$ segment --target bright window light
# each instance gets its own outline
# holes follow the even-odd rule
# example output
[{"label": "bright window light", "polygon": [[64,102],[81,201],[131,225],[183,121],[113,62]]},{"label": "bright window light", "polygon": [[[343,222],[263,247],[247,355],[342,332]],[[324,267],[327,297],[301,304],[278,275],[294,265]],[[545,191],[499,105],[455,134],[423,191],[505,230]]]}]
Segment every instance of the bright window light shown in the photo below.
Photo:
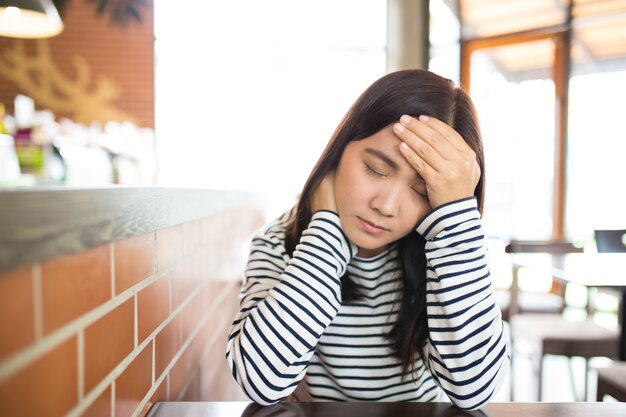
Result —
[{"label": "bright window light", "polygon": [[570,81],[569,145],[568,150],[567,202],[566,225],[567,232],[574,240],[592,242],[594,229],[626,229],[626,196],[623,191],[626,178],[624,158],[626,154],[626,135],[623,128],[623,98],[626,93],[626,71],[588,74],[574,76]]},{"label": "bright window light", "polygon": [[337,125],[350,106],[365,88],[385,73],[386,21],[386,0],[301,1],[273,0],[261,2],[248,0],[230,1],[183,1],[171,2],[160,0],[155,2],[156,66],[156,130],[160,185],[260,191],[285,191],[295,196],[301,188]]}]

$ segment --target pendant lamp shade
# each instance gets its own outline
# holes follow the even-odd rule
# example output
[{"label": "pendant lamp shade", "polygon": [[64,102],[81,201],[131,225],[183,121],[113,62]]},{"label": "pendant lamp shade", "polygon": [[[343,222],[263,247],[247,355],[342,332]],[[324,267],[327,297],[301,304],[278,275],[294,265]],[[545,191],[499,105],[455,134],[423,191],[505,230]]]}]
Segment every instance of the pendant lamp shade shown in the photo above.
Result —
[{"label": "pendant lamp shade", "polygon": [[48,38],[59,34],[63,29],[63,24],[57,10],[51,0],[0,0],[0,36],[19,38]]}]

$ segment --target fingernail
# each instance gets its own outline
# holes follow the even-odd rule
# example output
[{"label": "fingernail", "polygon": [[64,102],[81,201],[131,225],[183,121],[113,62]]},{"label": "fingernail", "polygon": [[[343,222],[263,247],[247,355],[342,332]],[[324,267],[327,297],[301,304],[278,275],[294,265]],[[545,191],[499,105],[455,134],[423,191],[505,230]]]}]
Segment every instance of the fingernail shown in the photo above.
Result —
[{"label": "fingernail", "polygon": [[404,142],[403,141],[400,145],[400,150],[403,152],[407,152],[409,150],[408,145]]},{"label": "fingernail", "polygon": [[420,121],[425,122],[429,120],[429,116],[425,115],[420,115],[419,118]]},{"label": "fingernail", "polygon": [[411,119],[411,117],[407,115],[404,115],[400,118],[400,122],[405,125],[408,125],[410,123]]},{"label": "fingernail", "polygon": [[401,124],[397,123],[396,122],[393,126],[393,130],[397,133],[401,133],[405,130],[403,126]]}]

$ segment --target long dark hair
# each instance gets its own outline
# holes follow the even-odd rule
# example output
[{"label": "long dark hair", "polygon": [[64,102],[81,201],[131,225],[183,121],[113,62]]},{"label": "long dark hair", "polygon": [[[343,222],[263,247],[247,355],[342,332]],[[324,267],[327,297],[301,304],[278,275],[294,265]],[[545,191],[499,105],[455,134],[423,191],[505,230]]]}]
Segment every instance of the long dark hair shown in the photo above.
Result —
[{"label": "long dark hair", "polygon": [[[356,100],[334,132],[329,142],[305,184],[299,200],[296,216],[286,230],[286,249],[291,256],[311,218],[310,201],[313,192],[324,177],[337,167],[346,145],[351,141],[360,140],[370,136],[399,119],[404,113],[416,117],[423,114],[437,118],[454,128],[465,140],[475,153],[481,170],[481,176],[474,193],[481,211],[483,206],[485,173],[483,146],[475,109],[467,93],[449,80],[425,70],[404,70],[385,75],[374,83]],[[385,335],[391,342],[393,355],[401,361],[403,377],[414,372],[417,355],[426,363],[424,347],[428,338],[428,330],[426,318],[426,259],[424,253],[425,240],[417,232],[412,232],[398,241],[403,291],[398,319],[389,334]],[[348,302],[359,298],[359,288],[346,273],[342,278],[342,301]]]}]

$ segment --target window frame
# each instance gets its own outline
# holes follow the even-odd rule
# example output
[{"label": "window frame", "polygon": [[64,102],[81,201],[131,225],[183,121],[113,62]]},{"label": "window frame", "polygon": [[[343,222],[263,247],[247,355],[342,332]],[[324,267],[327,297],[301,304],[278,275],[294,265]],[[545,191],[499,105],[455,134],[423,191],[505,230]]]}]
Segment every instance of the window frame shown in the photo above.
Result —
[{"label": "window frame", "polygon": [[[552,241],[561,241],[565,240],[566,187],[568,127],[569,95],[569,83],[571,67],[572,11],[574,0],[570,0],[566,10],[566,21],[562,24],[513,33],[467,39],[460,38],[460,84],[469,92],[471,73],[470,68],[472,52],[482,49],[548,39],[553,39],[555,46],[552,76],[555,87],[555,143],[553,201],[553,219]],[[462,26],[463,24],[460,9],[458,15]]]}]

